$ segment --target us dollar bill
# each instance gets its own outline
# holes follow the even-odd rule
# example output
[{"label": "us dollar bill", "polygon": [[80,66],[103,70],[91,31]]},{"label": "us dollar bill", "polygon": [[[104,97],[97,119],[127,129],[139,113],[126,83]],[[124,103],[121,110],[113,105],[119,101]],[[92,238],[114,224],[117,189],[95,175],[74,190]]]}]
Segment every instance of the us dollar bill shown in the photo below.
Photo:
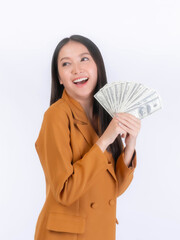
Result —
[{"label": "us dollar bill", "polygon": [[141,119],[145,117],[162,108],[162,102],[161,98],[157,92],[153,89],[147,87],[140,83],[132,82],[115,82],[111,83],[108,83],[99,90],[94,96],[95,98],[109,114],[113,117],[117,113],[123,112],[127,112],[137,117],[137,118]]}]

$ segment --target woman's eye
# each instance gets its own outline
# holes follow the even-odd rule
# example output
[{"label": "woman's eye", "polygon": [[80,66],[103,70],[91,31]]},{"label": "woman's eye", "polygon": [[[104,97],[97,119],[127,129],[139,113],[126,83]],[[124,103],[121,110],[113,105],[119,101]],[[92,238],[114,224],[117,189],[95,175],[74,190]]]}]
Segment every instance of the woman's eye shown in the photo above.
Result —
[{"label": "woman's eye", "polygon": [[85,61],[89,60],[87,57],[83,57],[81,60]]},{"label": "woman's eye", "polygon": [[[62,65],[63,67],[69,65],[71,63],[67,62],[64,62]],[[90,59],[86,57],[84,57],[80,60],[83,61],[88,61]]]},{"label": "woman's eye", "polygon": [[64,66],[66,66],[70,63],[66,62],[65,62],[61,65]]}]

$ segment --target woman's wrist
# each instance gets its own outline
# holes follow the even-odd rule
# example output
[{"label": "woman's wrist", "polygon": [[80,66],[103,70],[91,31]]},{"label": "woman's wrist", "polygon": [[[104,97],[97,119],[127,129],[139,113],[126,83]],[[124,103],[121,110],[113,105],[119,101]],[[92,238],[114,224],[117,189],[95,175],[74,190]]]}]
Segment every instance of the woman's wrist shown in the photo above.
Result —
[{"label": "woman's wrist", "polygon": [[103,153],[105,151],[108,146],[108,145],[101,136],[97,141],[96,143],[100,148],[102,151]]},{"label": "woman's wrist", "polygon": [[129,167],[131,164],[132,158],[135,150],[135,146],[134,148],[129,148],[126,146],[124,150],[124,161],[127,167]]}]

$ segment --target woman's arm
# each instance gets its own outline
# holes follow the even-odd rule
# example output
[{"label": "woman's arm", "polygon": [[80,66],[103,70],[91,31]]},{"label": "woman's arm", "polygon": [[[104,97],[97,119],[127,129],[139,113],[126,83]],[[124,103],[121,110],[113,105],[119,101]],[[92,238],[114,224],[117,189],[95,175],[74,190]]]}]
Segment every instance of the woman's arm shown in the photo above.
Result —
[{"label": "woman's arm", "polygon": [[[108,169],[108,161],[105,155],[95,143],[86,154],[80,159],[74,163],[72,163],[73,157],[70,140],[69,118],[65,111],[60,111],[60,108],[54,112],[52,108],[50,111],[45,112],[41,129],[37,140],[35,144],[36,149],[38,154],[46,177],[49,184],[54,197],[58,202],[66,206],[70,205],[83,195],[92,185],[96,180],[96,178],[101,171]],[[77,142],[78,145],[78,139]]]},{"label": "woman's arm", "polygon": [[102,136],[98,139],[97,143],[103,152],[104,152],[108,145],[114,141],[118,134],[122,134],[120,135],[125,138],[125,141],[126,145],[116,162],[116,176],[118,181],[118,185],[117,196],[120,196],[127,188],[131,182],[133,178],[134,168],[135,170],[137,162],[136,157],[136,152],[135,148],[136,144],[136,140],[138,133],[139,133],[141,124],[139,119],[138,119],[132,115],[127,113],[121,113],[119,114],[118,114],[114,117],[105,131]]}]

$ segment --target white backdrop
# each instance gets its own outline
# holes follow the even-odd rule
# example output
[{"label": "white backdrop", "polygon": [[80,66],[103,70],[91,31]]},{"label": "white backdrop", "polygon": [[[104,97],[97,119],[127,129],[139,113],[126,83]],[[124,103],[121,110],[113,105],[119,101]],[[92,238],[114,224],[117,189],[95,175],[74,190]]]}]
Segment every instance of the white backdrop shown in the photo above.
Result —
[{"label": "white backdrop", "polygon": [[180,99],[179,95],[180,85],[180,2],[176,0],[156,0],[146,1],[140,0],[112,1],[77,1],[54,1],[36,0],[27,1],[18,0],[1,2],[0,11],[0,101],[1,107],[0,146],[0,239],[7,240],[33,240],[36,221],[45,199],[45,178],[34,145],[40,129],[44,112],[49,106],[50,96],[51,76],[50,69],[52,54],[58,42],[63,38],[75,34],[83,35],[94,41],[101,51],[104,59],[109,82],[118,80],[139,82],[158,91],[163,101],[163,109],[142,120],[142,126],[138,138],[136,147],[138,159],[138,163],[132,184],[124,194],[118,198],[117,215],[119,222],[116,231],[116,240],[159,240],[180,239],[180,186],[180,155],[179,150],[180,118],[179,109]]}]

